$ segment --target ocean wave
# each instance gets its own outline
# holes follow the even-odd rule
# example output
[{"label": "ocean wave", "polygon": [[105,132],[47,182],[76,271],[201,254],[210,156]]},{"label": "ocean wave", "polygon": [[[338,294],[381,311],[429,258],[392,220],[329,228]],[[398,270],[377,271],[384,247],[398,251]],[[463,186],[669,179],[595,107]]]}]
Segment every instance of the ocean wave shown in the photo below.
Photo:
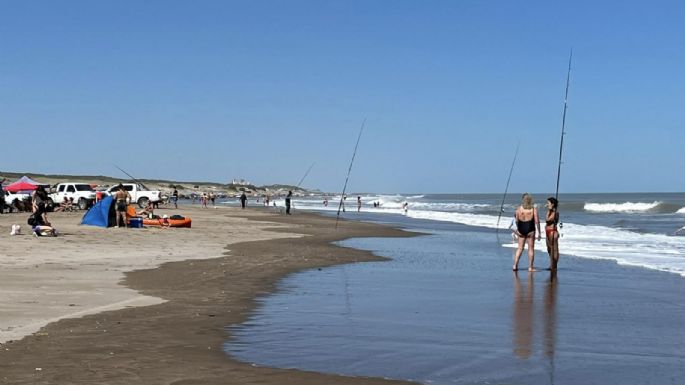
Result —
[{"label": "ocean wave", "polygon": [[[636,266],[679,274],[685,278],[685,239],[661,234],[641,234],[629,231],[602,226],[584,225],[565,223],[563,229],[559,231],[562,236],[559,242],[560,248],[563,254],[592,259],[606,259],[613,260],[622,265]],[[462,213],[446,213],[415,211],[409,211],[408,216],[413,218],[453,222],[473,226],[507,229],[512,225],[512,218],[502,218],[497,227],[497,216]],[[543,252],[547,250],[544,242],[536,242],[536,250]],[[509,247],[516,247],[513,243],[503,245]]]},{"label": "ocean wave", "polygon": [[[661,234],[636,233],[632,231],[604,226],[565,223],[561,232],[560,247],[562,254],[591,259],[609,259],[623,265],[636,266],[679,274],[685,278],[685,237],[678,237]],[[419,209],[416,202],[411,204],[406,216],[411,218],[456,223],[464,225],[506,230],[513,224],[511,215],[502,216],[498,225],[498,216],[484,213],[439,211],[432,209]],[[337,211],[337,203],[324,208],[319,201],[294,201],[295,207],[320,211]],[[364,207],[364,212],[404,215],[404,210],[399,206],[386,205],[380,208]],[[536,249],[542,252],[546,251],[545,242],[536,242]],[[348,204],[348,211],[356,211],[356,201],[353,206]],[[660,202],[654,202],[650,207],[656,207]],[[515,247],[510,242],[504,247]],[[283,201],[277,201],[280,207]]]},{"label": "ocean wave", "polygon": [[663,202],[656,201],[651,203],[635,202],[613,203],[585,203],[584,210],[592,212],[603,213],[619,213],[623,212],[627,213],[636,212],[645,212],[654,210]]},{"label": "ocean wave", "polygon": [[676,213],[681,214],[685,214],[685,207],[680,208],[679,211],[678,209]]}]

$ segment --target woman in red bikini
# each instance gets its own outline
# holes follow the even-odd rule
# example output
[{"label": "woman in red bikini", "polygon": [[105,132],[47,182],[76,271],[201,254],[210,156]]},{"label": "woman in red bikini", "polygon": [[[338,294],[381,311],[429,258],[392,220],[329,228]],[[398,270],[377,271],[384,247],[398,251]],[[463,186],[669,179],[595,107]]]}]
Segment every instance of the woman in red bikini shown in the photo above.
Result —
[{"label": "woman in red bikini", "polygon": [[559,222],[558,201],[554,196],[547,199],[546,208],[547,206],[545,233],[546,231],[546,240],[547,250],[550,257],[550,270],[556,270],[559,258],[559,253],[558,244],[559,234],[557,227]]}]

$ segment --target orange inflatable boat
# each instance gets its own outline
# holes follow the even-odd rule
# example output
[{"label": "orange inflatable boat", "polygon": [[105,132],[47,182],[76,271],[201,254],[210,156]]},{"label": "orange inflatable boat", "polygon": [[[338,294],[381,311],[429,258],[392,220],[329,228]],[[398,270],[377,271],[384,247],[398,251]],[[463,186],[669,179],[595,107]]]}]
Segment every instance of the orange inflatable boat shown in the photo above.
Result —
[{"label": "orange inflatable boat", "polygon": [[173,216],[168,218],[143,218],[143,225],[146,226],[169,227],[175,227],[190,228],[192,223],[191,218],[182,217],[178,216]]}]

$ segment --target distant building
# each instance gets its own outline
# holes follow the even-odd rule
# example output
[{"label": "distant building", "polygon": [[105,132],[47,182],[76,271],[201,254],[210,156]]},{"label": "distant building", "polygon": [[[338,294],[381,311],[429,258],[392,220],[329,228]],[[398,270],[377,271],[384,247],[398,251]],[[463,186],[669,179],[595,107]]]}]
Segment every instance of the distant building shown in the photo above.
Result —
[{"label": "distant building", "polygon": [[231,184],[236,185],[251,185],[253,184],[249,181],[244,179],[233,179],[231,183]]}]

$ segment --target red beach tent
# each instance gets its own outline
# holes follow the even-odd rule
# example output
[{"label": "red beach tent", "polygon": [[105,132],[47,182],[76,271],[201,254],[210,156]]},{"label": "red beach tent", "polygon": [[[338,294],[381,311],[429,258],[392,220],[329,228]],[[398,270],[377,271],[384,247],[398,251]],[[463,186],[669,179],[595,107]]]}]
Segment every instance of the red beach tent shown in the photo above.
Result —
[{"label": "red beach tent", "polygon": [[13,193],[21,191],[31,191],[36,190],[38,186],[30,183],[21,181],[18,181],[3,187],[4,190]]}]

